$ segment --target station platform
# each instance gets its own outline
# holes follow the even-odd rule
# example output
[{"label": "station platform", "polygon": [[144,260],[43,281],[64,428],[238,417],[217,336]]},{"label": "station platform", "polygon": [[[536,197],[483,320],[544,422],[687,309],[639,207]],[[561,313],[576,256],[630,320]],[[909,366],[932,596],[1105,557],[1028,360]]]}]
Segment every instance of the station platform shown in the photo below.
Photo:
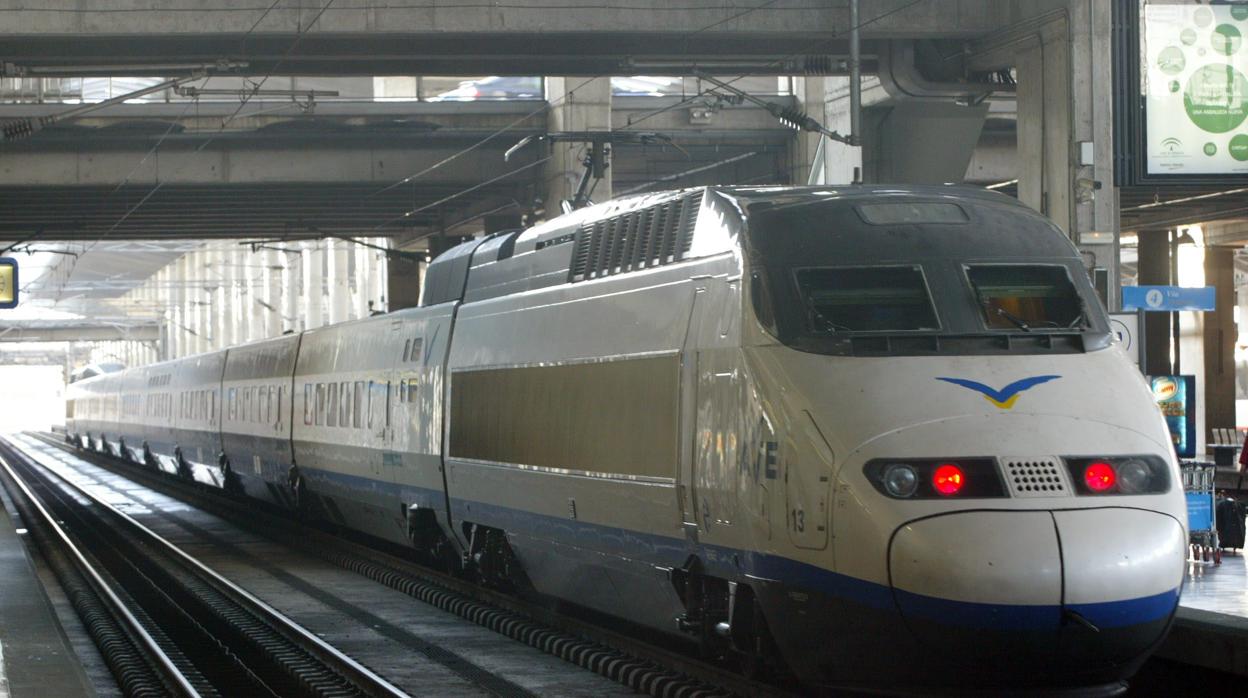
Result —
[{"label": "station platform", "polygon": [[62,696],[70,698],[95,694],[40,582],[22,539],[4,504],[0,501],[0,698],[30,698],[50,696]]},{"label": "station platform", "polygon": [[1162,658],[1241,676],[1248,676],[1248,570],[1243,550],[1236,554],[1224,553],[1221,565],[1195,564],[1190,566],[1172,631],[1156,654]]}]

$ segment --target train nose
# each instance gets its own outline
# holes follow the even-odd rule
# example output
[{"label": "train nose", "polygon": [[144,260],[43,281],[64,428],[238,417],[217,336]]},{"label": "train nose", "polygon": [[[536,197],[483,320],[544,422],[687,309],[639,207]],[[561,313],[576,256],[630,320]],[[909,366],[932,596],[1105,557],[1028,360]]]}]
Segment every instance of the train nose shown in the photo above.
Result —
[{"label": "train nose", "polygon": [[1170,516],[1141,510],[1108,508],[1061,511],[980,511],[952,513],[908,523],[895,532],[889,551],[890,576],[895,602],[916,640],[937,659],[933,671],[956,673],[971,670],[984,680],[1032,675],[1038,683],[1115,678],[1131,673],[1133,660],[1140,659],[1164,634],[1177,601],[1185,556],[1182,527]]}]

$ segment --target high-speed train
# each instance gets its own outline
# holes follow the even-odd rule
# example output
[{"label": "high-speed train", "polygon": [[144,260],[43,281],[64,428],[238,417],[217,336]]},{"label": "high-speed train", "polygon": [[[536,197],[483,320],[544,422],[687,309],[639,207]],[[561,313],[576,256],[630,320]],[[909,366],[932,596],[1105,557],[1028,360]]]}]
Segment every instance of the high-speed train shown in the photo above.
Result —
[{"label": "high-speed train", "polygon": [[430,553],[487,583],[509,584],[700,642],[708,651],[784,668],[808,684],[919,691],[956,687],[1118,690],[1164,637],[1176,608],[1186,557],[1185,503],[1167,430],[1142,376],[1116,344],[1077,251],[1053,224],[1010,198],[968,187],[709,187],[626,198],[582,209],[522,231],[467,242],[439,256],[428,268],[421,307],[93,378],[71,386],[69,434],[76,443],[313,514]]}]

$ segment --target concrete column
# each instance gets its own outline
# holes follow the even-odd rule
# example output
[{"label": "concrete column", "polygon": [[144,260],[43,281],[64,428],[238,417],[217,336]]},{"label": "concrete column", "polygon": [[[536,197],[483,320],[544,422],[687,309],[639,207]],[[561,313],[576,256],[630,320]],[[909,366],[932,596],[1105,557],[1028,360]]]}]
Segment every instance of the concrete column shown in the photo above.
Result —
[{"label": "concrete column", "polygon": [[301,289],[304,282],[302,277],[303,263],[303,256],[301,251],[293,249],[281,254],[282,258],[281,283],[282,284],[280,332],[284,333],[288,331],[297,332],[302,329],[301,308]]},{"label": "concrete column", "polygon": [[[856,172],[861,179],[862,157],[862,148],[850,146],[839,142],[829,140],[824,143],[824,162],[823,175],[825,184],[842,184],[854,182]],[[823,106],[823,122],[827,128],[846,135],[851,134],[851,124],[849,91],[850,79],[846,77],[824,77],[823,93],[825,102]],[[808,93],[805,108],[813,117],[818,118],[819,111],[811,101]],[[866,95],[868,82],[873,83],[874,91],[883,92],[875,78],[868,78],[864,83],[864,99]],[[812,78],[798,79],[798,84],[809,82]],[[806,180],[795,180],[794,184],[804,184]]]},{"label": "concrete column", "polygon": [[324,325],[323,309],[324,291],[324,266],[325,257],[321,242],[313,241],[302,243],[304,249],[303,260],[303,277],[304,325],[305,329],[313,329]]},{"label": "concrete column", "polygon": [[224,242],[222,252],[225,281],[226,316],[223,325],[229,329],[226,335],[227,340],[221,347],[235,346],[245,342],[250,331],[250,315],[245,305],[244,288],[246,281],[245,257],[240,247],[232,241]]},{"label": "concrete column", "polygon": [[[389,282],[387,255],[381,251],[374,251],[369,297],[374,301],[373,310],[384,312],[388,312],[388,303],[389,295],[387,290]],[[389,247],[389,238],[376,238],[377,244]]]},{"label": "concrete column", "polygon": [[[353,316],[357,318],[365,318],[369,316],[368,304],[370,296],[373,255],[375,251],[363,245],[354,245],[354,251],[353,297],[354,303]],[[372,239],[364,238],[363,242],[373,244]]]},{"label": "concrete column", "polygon": [[[1113,163],[1112,72],[1111,3],[1069,0],[1069,12],[1053,16],[1014,48],[1018,81],[1018,134],[1019,200],[1047,215],[1068,233],[1085,254],[1087,265],[1107,268],[1110,280],[1118,280],[1118,209],[1114,194]],[[1109,283],[1110,308],[1121,307],[1118,283]]]},{"label": "concrete column", "polygon": [[327,248],[327,282],[329,311],[329,324],[336,324],[348,320],[350,316],[351,300],[349,282],[349,268],[352,243],[335,239],[328,239],[325,241]]},{"label": "concrete column", "polygon": [[263,252],[263,272],[261,280],[264,288],[264,305],[255,304],[263,310],[263,336],[268,337],[280,336],[283,331],[283,323],[281,315],[283,284],[283,274],[282,253],[274,249],[268,249]]},{"label": "concrete column", "polygon": [[187,323],[184,282],[187,258],[185,254],[175,261],[172,270],[165,276],[166,285],[166,297],[170,306],[172,318],[170,334],[169,358],[177,358],[185,355],[188,341],[188,335],[186,331]]},{"label": "concrete column", "polygon": [[204,351],[207,345],[209,333],[208,328],[204,325],[205,307],[202,303],[208,299],[203,286],[205,254],[202,248],[191,252],[186,275],[183,280],[189,312],[189,322],[188,327],[191,331],[189,354],[196,354]]},{"label": "concrete column", "polygon": [[1234,249],[1226,247],[1205,247],[1205,284],[1216,289],[1215,311],[1203,313],[1204,398],[1206,437],[1210,428],[1232,428],[1236,426],[1235,401],[1235,369],[1234,354],[1237,338],[1234,316],[1236,297],[1234,285]]},{"label": "concrete column", "polygon": [[241,341],[249,342],[264,338],[265,334],[266,309],[261,303],[267,290],[264,285],[263,278],[265,262],[265,252],[253,251],[249,248],[240,246],[239,251],[243,284],[240,287],[242,312],[248,317],[246,337]]},{"label": "concrete column", "polygon": [[[1138,285],[1167,285],[1171,283],[1170,262],[1169,231],[1162,229],[1138,230]],[[1170,373],[1171,313],[1144,312],[1143,317],[1144,324],[1145,360],[1144,373],[1151,375],[1164,375]]]},{"label": "concrete column", "polygon": [[[819,161],[826,160],[827,144],[824,145],[824,153],[820,155],[820,142],[823,135],[810,132],[797,132],[791,146],[791,170],[788,182],[795,185],[822,184],[826,179],[826,165]],[[799,77],[794,79],[795,93],[799,108],[826,125],[826,120],[823,115],[827,98],[828,86],[825,77]],[[818,166],[814,181],[810,181],[812,169]],[[848,133],[848,123],[840,132]]]},{"label": "concrete column", "polygon": [[419,306],[421,287],[421,268],[419,260],[413,255],[391,254],[387,260],[387,292],[388,310],[392,311],[412,307]]},{"label": "concrete column", "polygon": [[[548,114],[548,128],[549,132],[568,131],[610,131],[612,127],[611,116],[611,87],[609,78],[593,78],[547,77],[546,82],[546,99],[553,105]],[[583,170],[582,159],[588,146],[578,143],[555,143],[552,147],[552,159],[545,165],[547,217],[559,215],[561,201],[572,197]],[[609,168],[592,195],[593,201],[602,202],[612,197],[611,172]]]}]

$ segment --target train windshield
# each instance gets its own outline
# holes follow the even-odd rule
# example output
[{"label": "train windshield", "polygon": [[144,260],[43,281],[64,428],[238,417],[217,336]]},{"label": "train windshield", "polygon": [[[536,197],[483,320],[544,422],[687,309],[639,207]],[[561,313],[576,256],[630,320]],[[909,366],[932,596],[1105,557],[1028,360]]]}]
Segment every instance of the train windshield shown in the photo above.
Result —
[{"label": "train windshield", "polygon": [[996,264],[992,265],[967,265],[965,269],[966,277],[975,292],[985,326],[991,330],[1034,330],[1073,329],[1085,326],[1087,321],[1081,300],[1065,267],[1053,265]]},{"label": "train windshield", "polygon": [[882,267],[826,268],[804,268],[793,271],[805,313],[807,331],[816,335],[846,331],[853,332],[910,331],[939,329],[939,324],[921,268],[914,266],[888,266]]}]

